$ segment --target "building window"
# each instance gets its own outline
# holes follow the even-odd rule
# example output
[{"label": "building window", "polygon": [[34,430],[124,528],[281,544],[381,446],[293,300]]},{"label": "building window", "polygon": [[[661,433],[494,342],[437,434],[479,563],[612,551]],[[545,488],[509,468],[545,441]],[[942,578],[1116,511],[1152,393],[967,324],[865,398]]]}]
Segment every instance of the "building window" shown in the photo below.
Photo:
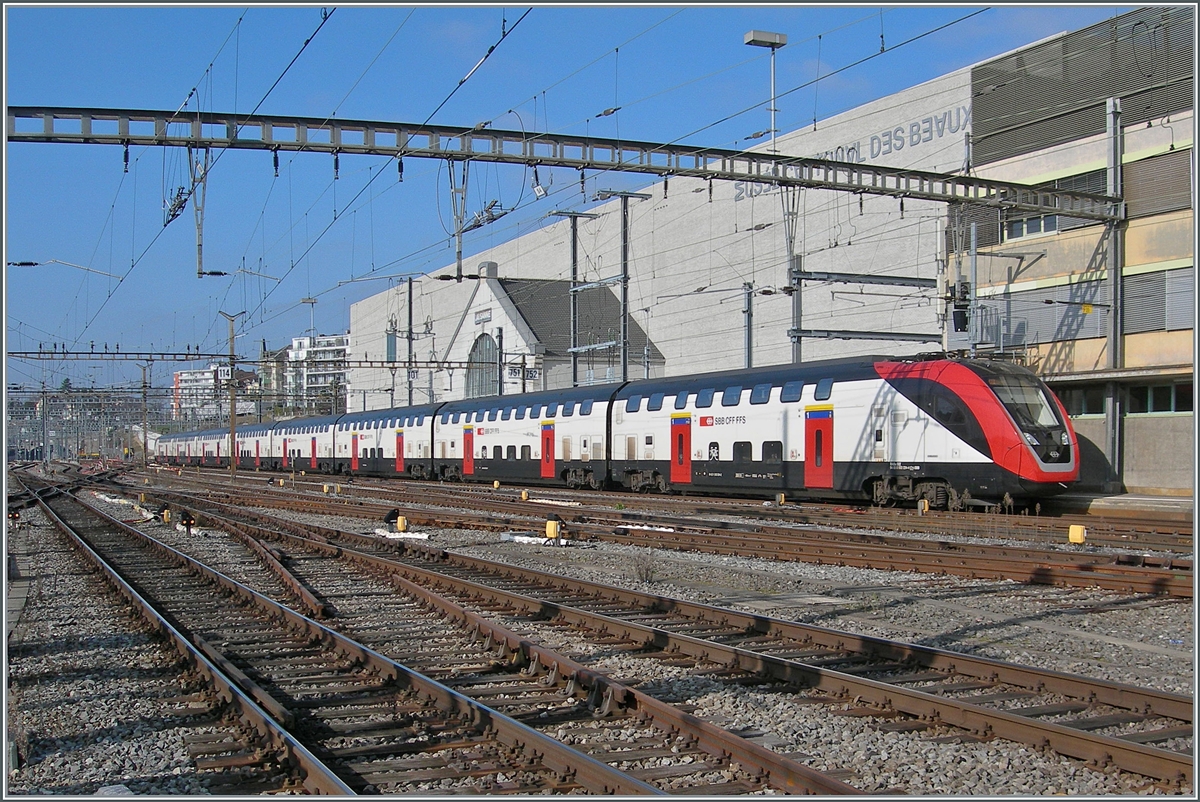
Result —
[{"label": "building window", "polygon": [[1137,385],[1127,388],[1127,414],[1145,414],[1179,412],[1193,412],[1193,382],[1182,382],[1177,384]]},{"label": "building window", "polygon": [[1074,417],[1085,415],[1103,415],[1105,410],[1105,400],[1104,389],[1101,384],[1063,389],[1055,392],[1066,409],[1069,416]]},{"label": "building window", "polygon": [[1043,233],[1051,233],[1057,231],[1057,215],[1053,214],[1005,221],[1004,236],[1005,241]]},{"label": "building window", "polygon": [[499,391],[497,368],[498,348],[495,340],[489,334],[481,334],[472,346],[468,359],[468,363],[465,393],[467,398],[474,398],[497,395]]}]

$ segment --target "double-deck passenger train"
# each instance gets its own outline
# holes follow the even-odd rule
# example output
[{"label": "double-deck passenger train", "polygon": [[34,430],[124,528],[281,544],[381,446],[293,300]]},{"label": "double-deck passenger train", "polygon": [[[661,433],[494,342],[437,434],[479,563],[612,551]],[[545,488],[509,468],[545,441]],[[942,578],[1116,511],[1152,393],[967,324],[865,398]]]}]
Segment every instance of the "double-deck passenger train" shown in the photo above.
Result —
[{"label": "double-deck passenger train", "polygon": [[[858,357],[464,400],[238,426],[234,448],[238,468],[425,479],[773,497],[870,500],[877,504],[926,500],[932,508],[960,509],[965,499],[1031,499],[1059,493],[1079,478],[1078,442],[1064,408],[1047,386],[1027,369],[1002,361],[935,358]],[[164,435],[157,441],[159,461],[172,466],[229,466],[230,434],[228,428]]]}]

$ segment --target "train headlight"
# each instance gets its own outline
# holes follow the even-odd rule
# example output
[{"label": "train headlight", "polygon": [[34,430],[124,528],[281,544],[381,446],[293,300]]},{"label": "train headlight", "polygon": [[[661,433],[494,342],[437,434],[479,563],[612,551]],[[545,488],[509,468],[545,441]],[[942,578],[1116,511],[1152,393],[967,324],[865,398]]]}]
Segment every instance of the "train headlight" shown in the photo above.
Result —
[{"label": "train headlight", "polygon": [[1069,437],[1067,432],[1063,431],[1060,436],[1061,444],[1065,446],[1069,444]]},{"label": "train headlight", "polygon": [[1024,432],[1024,436],[1029,444],[1035,447],[1040,447],[1040,443],[1038,439],[1032,434],[1028,432]]}]

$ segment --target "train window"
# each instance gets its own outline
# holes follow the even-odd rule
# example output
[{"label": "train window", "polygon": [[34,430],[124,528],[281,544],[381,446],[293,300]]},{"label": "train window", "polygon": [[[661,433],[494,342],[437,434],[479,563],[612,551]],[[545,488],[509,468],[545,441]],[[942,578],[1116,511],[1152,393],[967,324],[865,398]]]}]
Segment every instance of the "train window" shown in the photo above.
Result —
[{"label": "train window", "polygon": [[517,407],[516,410],[515,419],[520,420],[525,419],[528,407],[523,405]]},{"label": "train window", "polygon": [[580,402],[580,415],[586,416],[591,414],[593,406],[593,399],[587,399]]},{"label": "train window", "polygon": [[425,416],[421,415],[416,418],[414,425],[419,426],[423,425],[424,418],[424,417]]},{"label": "train window", "polygon": [[756,405],[769,403],[772,385],[768,383],[765,384],[759,384],[754,386],[751,392],[750,399],[750,403]]},{"label": "train window", "polygon": [[564,417],[574,416],[575,402],[571,401],[564,404],[562,413]]},{"label": "train window", "polygon": [[558,408],[558,403],[554,403],[547,405],[546,410],[546,417],[552,418],[557,416]]},{"label": "train window", "polygon": [[697,408],[707,408],[711,407],[715,391],[712,389],[702,389],[697,394],[695,404]]},{"label": "train window", "polygon": [[814,433],[814,467],[820,467],[823,465],[823,430],[817,429]]},{"label": "train window", "polygon": [[463,413],[455,412],[452,416],[452,423],[456,424],[460,423],[461,418]]},{"label": "train window", "polygon": [[722,406],[727,407],[739,405],[742,390],[742,386],[729,386],[723,392],[721,402]]},{"label": "train window", "polygon": [[663,403],[664,393],[654,393],[649,398],[647,409],[650,411],[657,411],[661,410]]},{"label": "train window", "polygon": [[499,445],[493,446],[493,459],[498,460],[503,459],[503,447]]},{"label": "train window", "polygon": [[530,418],[536,419],[541,417],[542,409],[542,405],[538,404],[534,404],[530,409]]},{"label": "train window", "polygon": [[814,395],[814,400],[828,400],[831,395],[833,380],[829,378],[818,380]]},{"label": "train window", "polygon": [[783,458],[783,446],[782,441],[765,441],[762,446],[762,462],[772,464],[782,464]]},{"label": "train window", "polygon": [[510,420],[513,412],[513,408],[507,407],[503,409],[501,418],[506,421]]},{"label": "train window", "polygon": [[642,397],[641,395],[636,394],[629,397],[626,404],[626,413],[634,413],[639,411],[641,403]]},{"label": "train window", "polygon": [[780,401],[786,403],[799,401],[802,396],[804,384],[803,381],[789,381],[783,385],[780,396]]},{"label": "train window", "polygon": [[708,455],[707,457],[709,461],[716,461],[720,459],[720,448],[718,442],[710,442],[708,445]]},{"label": "train window", "polygon": [[516,446],[511,445],[507,446],[506,453],[506,460],[515,460],[517,452],[516,451]]},{"label": "train window", "polygon": [[675,410],[681,410],[686,408],[689,394],[687,391],[677,392],[675,397],[674,406]]},{"label": "train window", "polygon": [[496,421],[499,416],[499,408],[495,408],[489,411],[487,416],[487,420],[492,421]]},{"label": "train window", "polygon": [[738,441],[733,443],[733,449],[732,453],[734,463],[748,463],[752,461],[752,444],[747,441]]},{"label": "train window", "polygon": [[441,423],[444,425],[449,423],[449,413],[443,413],[441,417]]},{"label": "train window", "polygon": [[653,435],[645,435],[645,446],[652,446],[654,442]]},{"label": "train window", "polygon": [[521,460],[528,460],[532,459],[531,446],[527,445],[523,445],[521,448]]}]

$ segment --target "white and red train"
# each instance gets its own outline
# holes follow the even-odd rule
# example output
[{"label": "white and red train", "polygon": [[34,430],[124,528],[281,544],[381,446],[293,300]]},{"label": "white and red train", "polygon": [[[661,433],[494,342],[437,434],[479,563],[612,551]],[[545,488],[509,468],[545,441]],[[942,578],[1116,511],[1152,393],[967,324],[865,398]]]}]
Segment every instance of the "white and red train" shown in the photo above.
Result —
[{"label": "white and red train", "polygon": [[[1028,370],[1002,361],[951,359],[906,360],[886,357],[851,358],[456,401],[238,426],[235,447],[238,468],[466,481],[623,488],[646,491],[873,500],[877,505],[926,499],[933,508],[960,508],[963,499],[1031,499],[1059,493],[1079,478],[1078,441],[1063,406],[1045,384]],[[158,441],[158,459],[167,465],[229,466],[228,428],[164,435]]]}]

